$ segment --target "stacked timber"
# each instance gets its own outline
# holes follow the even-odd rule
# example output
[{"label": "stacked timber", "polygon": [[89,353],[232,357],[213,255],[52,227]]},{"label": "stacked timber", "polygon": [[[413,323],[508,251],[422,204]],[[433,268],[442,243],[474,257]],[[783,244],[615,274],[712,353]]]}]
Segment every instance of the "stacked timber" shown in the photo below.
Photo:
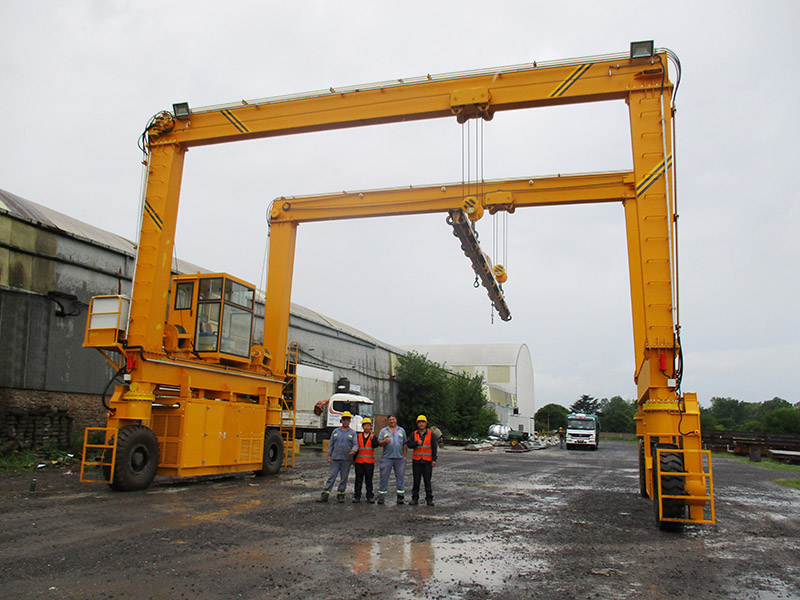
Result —
[{"label": "stacked timber", "polygon": [[64,450],[69,449],[71,441],[73,420],[68,411],[54,407],[43,406],[35,408],[22,408],[18,407],[10,408],[0,416],[0,452],[6,452],[26,450],[59,449]]}]

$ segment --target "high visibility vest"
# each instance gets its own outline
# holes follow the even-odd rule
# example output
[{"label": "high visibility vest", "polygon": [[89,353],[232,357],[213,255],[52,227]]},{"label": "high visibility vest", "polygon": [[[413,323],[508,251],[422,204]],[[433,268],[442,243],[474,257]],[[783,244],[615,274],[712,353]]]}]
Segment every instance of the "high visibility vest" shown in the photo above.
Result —
[{"label": "high visibility vest", "polygon": [[418,445],[413,451],[412,460],[416,461],[420,460],[425,461],[432,462],[432,447],[431,445],[432,435],[430,431],[426,431],[423,439],[420,439],[419,430],[414,432],[414,437],[415,441]]},{"label": "high visibility vest", "polygon": [[374,449],[371,444],[374,434],[370,433],[365,439],[365,434],[362,433],[357,436],[358,440],[358,450],[355,461],[357,463],[365,463],[374,464],[375,460],[374,455]]}]

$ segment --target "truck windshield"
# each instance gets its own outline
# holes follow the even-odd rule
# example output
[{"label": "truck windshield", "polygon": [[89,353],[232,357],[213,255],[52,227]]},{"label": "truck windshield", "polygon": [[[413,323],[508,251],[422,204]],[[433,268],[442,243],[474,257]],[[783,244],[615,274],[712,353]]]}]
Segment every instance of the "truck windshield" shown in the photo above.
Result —
[{"label": "truck windshield", "polygon": [[567,428],[570,429],[595,430],[595,421],[591,419],[569,419],[567,424]]},{"label": "truck windshield", "polygon": [[347,411],[354,415],[360,415],[364,417],[372,417],[373,413],[373,408],[372,404],[335,400],[332,405],[332,410],[339,413]]}]

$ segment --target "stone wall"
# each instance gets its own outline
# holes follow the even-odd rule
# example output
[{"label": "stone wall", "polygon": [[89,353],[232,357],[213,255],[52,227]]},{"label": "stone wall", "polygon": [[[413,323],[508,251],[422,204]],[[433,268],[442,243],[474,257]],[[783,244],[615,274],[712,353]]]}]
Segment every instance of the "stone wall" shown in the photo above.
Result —
[{"label": "stone wall", "polygon": [[0,451],[5,452],[17,450],[39,450],[45,447],[75,450],[82,442],[84,428],[94,426],[103,427],[106,421],[106,414],[98,395],[50,392],[1,388],[0,393]]}]

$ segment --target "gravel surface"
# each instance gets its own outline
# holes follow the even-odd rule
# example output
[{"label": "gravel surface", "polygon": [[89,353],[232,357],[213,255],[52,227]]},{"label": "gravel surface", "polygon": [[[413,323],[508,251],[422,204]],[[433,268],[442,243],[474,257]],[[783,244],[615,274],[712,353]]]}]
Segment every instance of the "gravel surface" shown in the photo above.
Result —
[{"label": "gravel surface", "polygon": [[[103,485],[79,483],[76,473],[62,470],[0,476],[0,587],[2,598],[293,598],[522,598],[751,599],[800,598],[800,492],[775,485],[772,481],[799,473],[763,469],[725,457],[714,459],[717,525],[687,526],[682,533],[661,532],[654,526],[652,504],[639,496],[636,445],[624,442],[603,442],[598,452],[567,451],[553,448],[516,455],[500,450],[472,452],[444,447],[434,474],[435,507],[395,505],[393,493],[385,506],[349,502],[321,504],[315,502],[328,469],[322,456],[313,452],[298,457],[297,466],[273,478],[236,477],[184,480],[160,479],[146,492],[114,493]],[[36,492],[29,491],[33,476],[37,479]]]}]

